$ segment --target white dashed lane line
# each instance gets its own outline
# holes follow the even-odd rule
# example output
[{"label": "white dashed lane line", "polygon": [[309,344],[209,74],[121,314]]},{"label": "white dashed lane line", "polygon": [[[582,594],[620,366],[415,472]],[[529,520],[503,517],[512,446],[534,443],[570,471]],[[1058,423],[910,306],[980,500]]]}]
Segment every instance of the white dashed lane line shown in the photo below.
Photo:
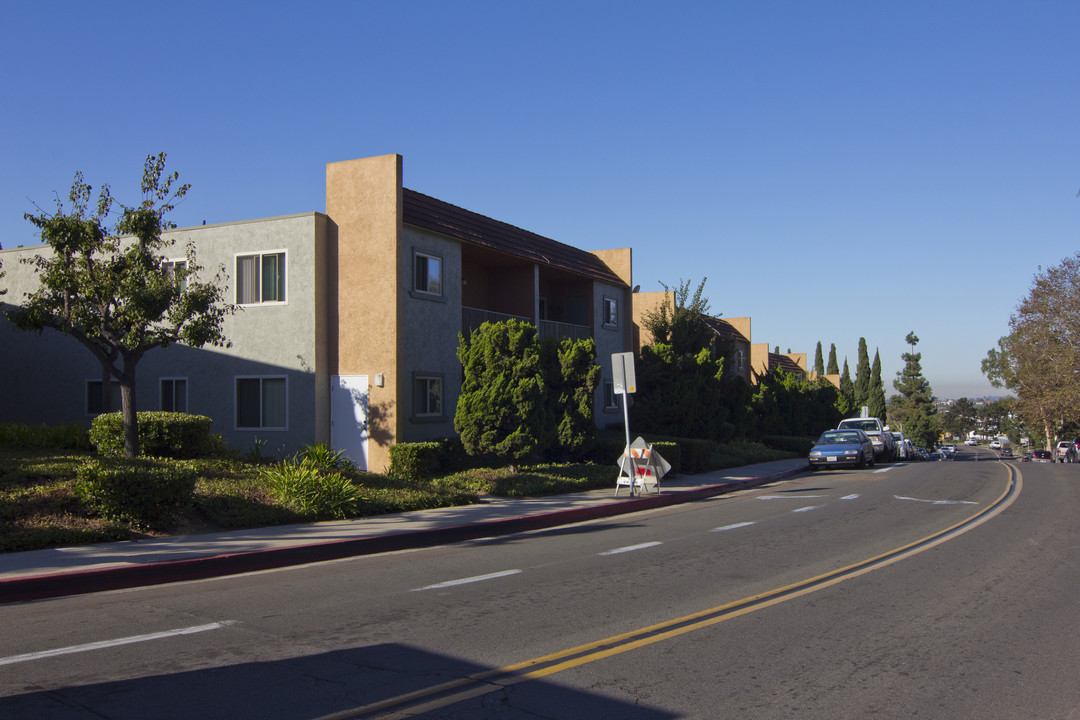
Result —
[{"label": "white dashed lane line", "polygon": [[236,623],[236,621],[222,621],[203,625],[175,629],[154,633],[126,637],[71,646],[49,650],[28,653],[0,658],[0,665],[6,665],[62,655],[105,649],[118,646],[198,633],[225,628]]},{"label": "white dashed lane line", "polygon": [[720,532],[737,529],[754,525],[754,522],[741,522],[733,524],[712,529],[710,532]]},{"label": "white dashed lane line", "polygon": [[645,549],[661,545],[663,543],[655,541],[614,549],[599,553],[600,556],[608,556]]},{"label": "white dashed lane line", "polygon": [[462,585],[505,577],[518,574],[523,571],[519,569],[514,569],[482,575],[448,581],[419,588],[413,590],[413,592],[442,589]]}]

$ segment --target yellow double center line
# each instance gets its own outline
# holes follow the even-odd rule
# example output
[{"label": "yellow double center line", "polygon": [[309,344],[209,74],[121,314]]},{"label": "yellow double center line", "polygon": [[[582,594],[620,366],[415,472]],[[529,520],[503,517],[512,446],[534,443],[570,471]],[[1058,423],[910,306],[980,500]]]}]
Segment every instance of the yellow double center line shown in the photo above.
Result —
[{"label": "yellow double center line", "polygon": [[1010,476],[1007,488],[991,505],[966,519],[934,534],[887,552],[845,567],[789,585],[693,614],[516,664],[469,675],[455,680],[368,705],[325,716],[317,720],[342,720],[356,718],[378,718],[385,720],[411,717],[523,682],[544,677],[707,627],[823,589],[902,560],[965,533],[995,516],[1012,504],[1022,488],[1022,476],[1016,466],[1005,464]]}]

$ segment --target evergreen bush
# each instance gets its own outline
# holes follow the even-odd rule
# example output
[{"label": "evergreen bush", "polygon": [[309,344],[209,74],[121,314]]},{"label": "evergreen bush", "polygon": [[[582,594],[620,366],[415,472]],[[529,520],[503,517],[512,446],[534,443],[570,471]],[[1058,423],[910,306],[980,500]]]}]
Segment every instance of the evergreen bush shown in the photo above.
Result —
[{"label": "evergreen bush", "polygon": [[[193,458],[220,452],[225,446],[220,436],[210,434],[211,417],[181,413],[145,411],[137,413],[140,451],[143,456],[160,457]],[[124,451],[124,434],[122,417],[120,411],[99,415],[92,421],[89,436],[100,455],[111,457],[123,456]]]},{"label": "evergreen bush", "polygon": [[167,530],[193,500],[198,473],[192,464],[181,461],[139,458],[133,459],[89,459],[78,467],[75,488],[76,497],[105,516],[126,521],[143,528],[156,531]]}]

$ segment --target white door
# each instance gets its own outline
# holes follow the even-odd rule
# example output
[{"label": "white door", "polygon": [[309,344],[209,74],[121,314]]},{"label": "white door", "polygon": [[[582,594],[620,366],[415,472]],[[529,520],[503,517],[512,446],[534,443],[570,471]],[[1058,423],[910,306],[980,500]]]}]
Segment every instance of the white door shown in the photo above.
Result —
[{"label": "white door", "polygon": [[342,451],[362,470],[367,470],[368,412],[368,375],[344,376],[331,376],[331,446],[336,451]]}]

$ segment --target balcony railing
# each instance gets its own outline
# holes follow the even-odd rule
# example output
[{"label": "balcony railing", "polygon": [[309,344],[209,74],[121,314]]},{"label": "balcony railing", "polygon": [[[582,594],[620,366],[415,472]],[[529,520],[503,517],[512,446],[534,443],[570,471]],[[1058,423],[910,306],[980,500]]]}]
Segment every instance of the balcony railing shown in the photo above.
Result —
[{"label": "balcony railing", "polygon": [[[498,322],[513,319],[533,324],[533,319],[522,316],[467,307],[462,307],[462,333],[466,339],[470,337],[472,330],[476,329],[484,322]],[[576,340],[592,338],[592,329],[588,326],[544,320],[540,320],[539,324],[538,333],[541,338],[552,338],[556,339],[569,338]]]},{"label": "balcony railing", "polygon": [[552,321],[540,320],[538,331],[541,338],[551,338],[556,339],[569,338],[575,340],[580,340],[592,338],[592,329],[588,326]]}]

